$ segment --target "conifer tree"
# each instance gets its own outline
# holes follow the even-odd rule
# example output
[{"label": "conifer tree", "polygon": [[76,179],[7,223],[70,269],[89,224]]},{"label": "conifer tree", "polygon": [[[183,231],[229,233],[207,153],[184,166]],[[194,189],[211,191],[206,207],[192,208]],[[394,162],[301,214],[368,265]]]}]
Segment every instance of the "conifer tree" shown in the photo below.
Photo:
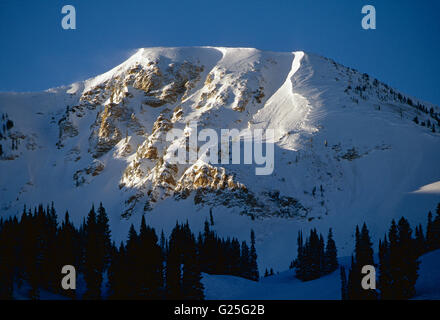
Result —
[{"label": "conifer tree", "polygon": [[145,216],[142,216],[139,238],[139,255],[138,259],[140,272],[139,276],[140,294],[140,298],[151,299],[156,299],[161,298],[163,282],[163,271],[162,250],[158,243],[158,239],[154,229],[149,227],[146,225]]},{"label": "conifer tree", "polygon": [[13,249],[14,229],[12,220],[9,219],[5,221],[0,220],[0,300],[8,300],[12,299],[13,295],[13,276],[14,258]]},{"label": "conifer tree", "polygon": [[408,222],[403,216],[398,223],[398,241],[396,246],[390,246],[390,257],[391,271],[394,282],[393,284],[396,294],[395,298],[402,299],[410,299],[415,293],[415,284],[418,277],[418,270],[420,262],[418,260],[418,256],[412,236],[412,231]]},{"label": "conifer tree", "polygon": [[305,253],[304,242],[303,238],[302,231],[298,231],[297,246],[297,259],[292,263],[292,267],[296,268],[295,269],[297,279],[301,279],[305,278],[305,272],[306,274],[305,265]]},{"label": "conifer tree", "polygon": [[[68,211],[66,211],[65,216],[58,233],[56,242],[57,244],[57,259],[56,257],[57,265],[57,271],[56,273],[59,277],[57,283],[60,284],[62,275],[60,273],[63,266],[68,265],[73,265],[78,271],[81,258],[81,251],[79,245],[79,236],[77,231],[71,221]],[[75,297],[75,293],[69,290],[67,291],[59,289],[59,292],[73,298]]]},{"label": "conifer tree", "polygon": [[380,286],[382,299],[410,299],[415,293],[415,284],[418,277],[418,269],[419,267],[418,254],[415,241],[412,237],[412,230],[407,220],[402,217],[396,225],[394,219],[388,234],[389,240],[389,244],[385,239],[381,246],[381,250],[380,255],[381,259],[380,272]]},{"label": "conifer tree", "polygon": [[426,250],[429,251],[433,250],[434,246],[434,238],[433,221],[432,212],[430,211],[429,210],[428,215],[427,229],[426,236]]},{"label": "conifer tree", "polygon": [[121,242],[119,249],[114,247],[112,251],[112,256],[111,261],[108,272],[109,298],[112,299],[127,299],[129,296],[129,292],[130,288],[127,288],[127,267],[126,263],[127,259],[126,250],[124,245],[125,244]]},{"label": "conifer tree", "polygon": [[352,258],[351,268],[349,272],[348,283],[348,299],[355,300],[373,300],[377,298],[377,293],[373,290],[364,290],[361,286],[361,282],[362,276],[361,272],[363,267],[366,265],[370,265],[374,266],[374,262],[372,244],[370,238],[368,229],[365,223],[364,223],[360,232],[358,226],[356,227],[355,238],[355,254]]},{"label": "conifer tree", "polygon": [[419,256],[426,252],[426,241],[424,236],[423,231],[421,224],[418,226],[416,226],[415,233],[415,245],[416,251]]},{"label": "conifer tree", "polygon": [[348,298],[347,289],[348,291],[347,284],[347,279],[345,269],[342,265],[340,268],[341,287],[341,300],[347,300]]},{"label": "conifer tree", "polygon": [[[390,290],[392,282],[392,277],[390,273],[390,245],[387,239],[386,234],[383,241],[379,240],[379,276],[378,287],[380,291],[380,299],[389,299],[392,297],[392,293]],[[394,235],[390,234],[390,235],[394,240]]]},{"label": "conifer tree", "polygon": [[230,264],[231,265],[230,270],[230,274],[232,275],[239,276],[240,274],[240,263],[241,259],[240,246],[238,239],[234,238],[231,242],[231,248],[229,256]]},{"label": "conifer tree", "polygon": [[431,250],[435,250],[440,249],[440,202],[438,206],[437,205],[436,215],[433,221],[432,220],[431,237],[430,242]]},{"label": "conifer tree", "polygon": [[204,290],[203,284],[201,282],[201,278],[200,266],[198,260],[196,247],[196,243],[194,237],[188,227],[188,232],[186,235],[185,247],[185,251],[183,257],[183,263],[182,286],[182,291],[184,299],[195,300],[202,300],[204,297],[203,289]]},{"label": "conifer tree", "polygon": [[246,242],[244,241],[242,242],[241,251],[241,256],[240,271],[241,277],[243,277],[249,279],[250,279],[250,259],[249,248]]},{"label": "conifer tree", "polygon": [[259,274],[257,262],[257,255],[255,245],[255,234],[253,230],[251,230],[251,245],[249,254],[250,262],[250,279],[256,281],[260,280],[259,279]]},{"label": "conifer tree", "polygon": [[97,232],[98,232],[97,236],[98,244],[97,244],[99,252],[97,253],[102,261],[100,268],[103,272],[108,266],[110,257],[111,247],[111,233],[109,223],[109,219],[107,215],[106,211],[101,202],[97,211],[98,215],[97,216]]},{"label": "conifer tree", "polygon": [[323,270],[325,274],[331,273],[337,269],[338,268],[337,251],[336,245],[334,240],[333,239],[333,235],[331,227],[329,230],[327,242],[325,250],[325,263],[324,270]]},{"label": "conifer tree", "polygon": [[93,300],[100,299],[101,297],[101,286],[103,278],[102,271],[102,256],[99,255],[100,249],[99,249],[97,217],[93,205],[87,217],[87,221],[85,227],[85,237],[86,239],[84,257],[84,277],[87,286],[87,290],[85,294],[85,298]]},{"label": "conifer tree", "polygon": [[181,228],[176,222],[176,225],[172,231],[169,241],[169,249],[167,257],[166,270],[166,291],[168,299],[183,299],[182,284],[182,253],[181,248],[179,244],[182,241]]}]

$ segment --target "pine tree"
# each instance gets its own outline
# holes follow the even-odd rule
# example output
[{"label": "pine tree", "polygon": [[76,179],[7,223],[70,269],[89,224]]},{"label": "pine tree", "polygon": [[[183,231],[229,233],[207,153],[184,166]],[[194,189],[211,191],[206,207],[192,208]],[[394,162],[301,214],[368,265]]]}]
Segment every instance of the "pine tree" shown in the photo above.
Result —
[{"label": "pine tree", "polygon": [[239,276],[240,274],[240,261],[241,257],[240,256],[240,244],[238,240],[239,239],[234,238],[231,242],[231,250],[229,256],[230,266],[231,264],[230,270],[230,274],[235,276]]},{"label": "pine tree", "polygon": [[246,242],[244,240],[242,243],[241,250],[241,254],[240,273],[241,277],[243,277],[249,279],[250,279],[251,275],[250,274],[250,261],[249,248]]},{"label": "pine tree", "polygon": [[348,295],[347,290],[348,290],[347,285],[347,281],[345,269],[342,265],[340,268],[341,287],[341,300],[346,300],[348,299]]},{"label": "pine tree", "polygon": [[303,238],[302,231],[298,231],[297,246],[297,259],[293,262],[291,266],[295,268],[296,276],[299,279],[303,279],[305,276],[306,271],[305,270],[305,255],[304,242]]},{"label": "pine tree", "polygon": [[361,271],[355,261],[355,259],[353,255],[352,254],[351,261],[351,266],[348,273],[347,290],[346,289],[347,295],[347,299],[350,300],[358,300],[362,299],[361,294],[361,290],[360,286],[361,282],[361,276],[360,271]]},{"label": "pine tree", "polygon": [[167,257],[166,270],[166,293],[168,299],[183,299],[182,284],[182,255],[181,248],[179,243],[183,240],[181,234],[181,228],[176,222],[176,225],[172,231],[169,241],[169,249]]},{"label": "pine tree", "polygon": [[438,206],[437,205],[436,215],[433,221],[432,222],[432,228],[431,233],[432,231],[431,237],[432,235],[431,242],[431,250],[435,250],[440,249],[440,202]]},{"label": "pine tree", "polygon": [[324,270],[323,270],[325,274],[331,273],[337,269],[339,264],[338,265],[337,254],[337,250],[335,242],[333,239],[333,235],[331,227],[329,230],[327,242],[325,250],[325,263]]},{"label": "pine tree", "polygon": [[373,251],[368,229],[365,223],[364,223],[360,232],[358,226],[356,227],[355,238],[355,255],[352,259],[351,269],[350,269],[349,273],[348,294],[348,298],[352,300],[373,300],[377,298],[376,292],[372,290],[364,290],[361,286],[361,282],[362,276],[361,272],[362,268],[366,265],[374,265]]},{"label": "pine tree", "polygon": [[415,241],[412,237],[412,230],[407,220],[402,217],[396,225],[394,219],[388,234],[389,240],[388,244],[385,239],[380,252],[381,260],[380,277],[381,299],[408,299],[415,295],[415,284],[418,277],[418,269],[419,267],[418,254]]},{"label": "pine tree", "polygon": [[167,257],[166,280],[166,291],[168,299],[204,299],[203,288],[201,280],[200,264],[198,258],[197,246],[193,235],[189,227],[188,223],[182,226],[176,223],[176,225],[171,234],[169,242],[169,252]]},{"label": "pine tree", "polygon": [[416,226],[415,233],[415,246],[418,257],[419,256],[425,253],[426,247],[426,241],[424,236],[423,231],[421,224],[418,226]]},{"label": "pine tree", "polygon": [[146,225],[145,216],[142,216],[142,218],[139,236],[139,255],[138,260],[140,272],[138,276],[140,288],[140,297],[146,299],[156,299],[160,298],[162,294],[163,278],[163,269],[162,250],[158,243],[158,239],[154,230]]},{"label": "pine tree", "polygon": [[100,267],[102,273],[108,266],[110,258],[111,244],[111,233],[109,223],[109,219],[107,215],[106,211],[101,202],[97,211],[98,215],[97,216],[97,233],[98,231],[97,238],[98,242],[97,246],[99,251],[97,254],[99,255],[98,259],[102,260]]},{"label": "pine tree", "polygon": [[108,272],[109,290],[109,299],[128,299],[130,295],[130,288],[126,285],[128,284],[127,263],[127,258],[126,249],[123,242],[121,242],[119,249],[113,248],[111,261]]},{"label": "pine tree", "polygon": [[199,244],[200,248],[200,260],[202,271],[210,274],[214,273],[218,267],[218,262],[217,264],[218,256],[217,246],[216,242],[217,242],[214,232],[211,231],[209,222],[206,220],[204,225],[203,242],[202,244]]},{"label": "pine tree", "polygon": [[260,280],[259,279],[259,274],[257,262],[257,255],[255,245],[255,234],[253,230],[251,230],[251,245],[249,254],[250,272],[250,279],[256,281]]},{"label": "pine tree", "polygon": [[8,300],[12,299],[13,295],[13,276],[14,258],[13,249],[14,229],[12,220],[5,220],[7,221],[0,220],[0,300]]},{"label": "pine tree", "polygon": [[399,237],[397,246],[396,248],[390,247],[390,251],[396,251],[396,254],[390,255],[394,260],[390,260],[391,268],[398,295],[398,299],[408,299],[415,295],[415,286],[418,275],[418,270],[420,262],[418,260],[418,254],[417,254],[414,241],[412,237],[412,230],[407,220],[402,217],[398,223],[398,233]]},{"label": "pine tree", "polygon": [[427,229],[426,236],[426,250],[429,251],[434,250],[434,236],[433,225],[432,212],[430,211],[429,210],[428,215]]},{"label": "pine tree", "polygon": [[204,299],[204,294],[203,292],[204,288],[201,282],[201,278],[200,266],[198,260],[196,248],[196,243],[194,237],[190,231],[188,226],[188,232],[186,236],[185,247],[185,251],[183,257],[183,263],[182,286],[182,291],[184,299],[195,300],[200,300]]},{"label": "pine tree", "polygon": [[[57,275],[60,275],[60,271],[64,265],[73,265],[78,271],[81,258],[81,250],[79,246],[79,235],[73,224],[71,223],[69,213],[66,211],[64,220],[61,225],[60,229],[57,236],[57,251]],[[73,298],[75,297],[75,293],[70,290],[66,291],[61,289],[59,292]],[[60,283],[61,279],[60,277],[57,282]]]},{"label": "pine tree", "polygon": [[[384,240],[379,242],[379,276],[378,287],[380,291],[380,299],[389,299],[392,297],[392,293],[390,290],[392,283],[392,278],[390,272],[390,245],[387,239],[387,237],[385,234]],[[394,236],[390,234],[391,238],[394,238]]]},{"label": "pine tree", "polygon": [[85,227],[85,234],[86,240],[84,258],[84,276],[87,286],[87,290],[85,294],[85,298],[93,300],[101,298],[101,286],[103,278],[102,271],[102,257],[100,254],[98,235],[97,217],[93,205],[87,217],[87,221]]},{"label": "pine tree", "polygon": [[315,279],[320,277],[325,274],[325,267],[326,263],[324,239],[322,235],[318,235],[317,229],[312,229],[309,236],[303,244],[302,232],[299,232],[298,237],[298,254],[297,258],[292,265],[296,270],[296,277],[303,281],[307,281]]}]

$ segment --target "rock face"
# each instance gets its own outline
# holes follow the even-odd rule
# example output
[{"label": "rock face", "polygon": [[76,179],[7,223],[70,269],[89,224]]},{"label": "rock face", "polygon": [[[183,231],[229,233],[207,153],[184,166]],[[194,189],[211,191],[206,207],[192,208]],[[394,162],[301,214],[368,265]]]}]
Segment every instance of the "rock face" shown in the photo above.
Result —
[{"label": "rock face", "polygon": [[[175,201],[192,200],[196,206],[222,206],[226,208],[238,208],[239,212],[256,218],[273,216],[306,220],[319,219],[357,202],[394,191],[379,189],[372,181],[388,178],[393,181],[399,172],[407,174],[409,170],[405,163],[420,164],[417,170],[410,168],[415,178],[437,157],[440,122],[440,111],[438,107],[407,96],[370,77],[325,58],[301,52],[275,53],[246,48],[207,48],[163,48],[141,49],[129,59],[109,72],[69,87],[52,89],[40,94],[0,94],[0,110],[3,114],[0,138],[0,169],[3,177],[14,172],[15,188],[0,181],[4,196],[0,205],[5,211],[20,207],[29,199],[45,198],[40,185],[50,178],[53,192],[73,193],[89,202],[104,198],[114,202],[120,215],[127,218],[137,212],[152,211],[166,199]],[[240,150],[241,164],[208,163],[206,153],[200,153],[194,161],[176,163],[172,161],[177,149],[184,150],[187,161],[190,151],[198,153],[206,142],[197,134],[203,129],[210,129],[219,134],[222,129],[275,131],[273,139],[264,143],[274,145],[273,173],[268,176],[255,176],[256,157],[253,153],[252,164],[243,163],[244,151]],[[372,167],[381,167],[377,174],[364,173]],[[24,117],[20,108],[33,111]],[[195,147],[188,142],[198,138],[198,143]],[[233,159],[229,149],[225,158]],[[15,166],[11,164],[14,159],[21,162]],[[179,136],[173,135],[176,130],[183,133]],[[197,131],[189,124],[196,122]],[[416,116],[420,125],[412,121]]]}]

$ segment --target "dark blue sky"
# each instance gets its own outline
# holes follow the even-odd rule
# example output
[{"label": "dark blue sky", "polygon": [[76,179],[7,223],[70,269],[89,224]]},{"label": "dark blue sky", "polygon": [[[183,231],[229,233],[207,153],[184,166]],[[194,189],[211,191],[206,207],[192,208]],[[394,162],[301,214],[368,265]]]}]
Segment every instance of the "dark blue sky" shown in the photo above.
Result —
[{"label": "dark blue sky", "polygon": [[[289,51],[302,50],[317,53],[331,58],[345,65],[368,73],[382,81],[406,93],[440,105],[440,1],[436,0],[278,0],[193,1],[143,0],[42,0],[35,1],[13,0],[0,0],[0,36],[2,45],[0,51],[0,91],[32,91],[72,83],[104,72],[125,60],[136,48],[155,46],[227,46],[254,47],[265,50],[278,51]],[[375,5],[377,12],[377,29],[368,31],[361,29],[361,7],[367,4]],[[61,25],[61,8],[69,3],[76,7],[77,30],[62,30]]]}]

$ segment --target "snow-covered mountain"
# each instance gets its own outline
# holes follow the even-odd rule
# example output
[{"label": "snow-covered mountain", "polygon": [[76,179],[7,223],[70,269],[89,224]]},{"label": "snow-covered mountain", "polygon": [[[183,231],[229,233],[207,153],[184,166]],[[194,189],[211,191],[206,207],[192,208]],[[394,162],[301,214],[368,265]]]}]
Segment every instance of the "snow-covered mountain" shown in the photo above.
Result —
[{"label": "snow-covered mountain", "polygon": [[[324,233],[332,226],[340,254],[351,255],[353,230],[356,224],[367,222],[375,239],[382,236],[392,219],[404,215],[413,223],[425,222],[427,213],[440,199],[440,108],[401,93],[371,77],[319,56],[302,52],[275,53],[246,48],[197,47],[193,48],[142,48],[121,65],[97,77],[67,86],[36,93],[0,93],[1,134],[0,139],[0,216],[20,213],[24,205],[32,206],[54,201],[59,214],[68,209],[75,223],[79,223],[93,204],[102,201],[110,215],[114,240],[124,240],[131,222],[138,225],[142,214],[146,214],[148,222],[159,230],[170,231],[177,221],[189,221],[194,230],[201,229],[212,208],[217,233],[248,240],[251,227],[256,231],[260,268],[273,267],[277,271],[285,270],[295,254],[297,230],[316,227]],[[198,129],[274,129],[274,161],[272,175],[255,175],[255,164],[208,164],[202,156],[195,163],[175,164],[169,161],[176,147],[184,145],[194,132],[188,128],[191,121],[197,122]],[[172,129],[183,129],[187,135],[167,142],[166,135]]]}]

